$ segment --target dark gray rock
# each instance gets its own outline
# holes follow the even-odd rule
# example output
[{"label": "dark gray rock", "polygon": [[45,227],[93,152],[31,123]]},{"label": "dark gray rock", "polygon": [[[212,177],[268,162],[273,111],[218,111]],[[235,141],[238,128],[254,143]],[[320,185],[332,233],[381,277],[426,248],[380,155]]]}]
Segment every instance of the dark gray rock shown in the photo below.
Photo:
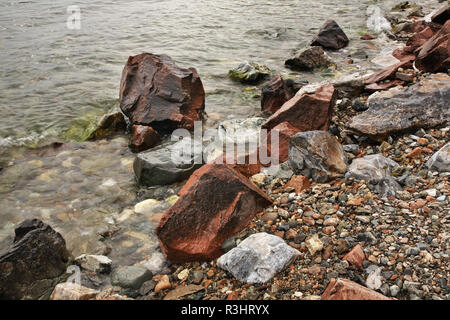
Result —
[{"label": "dark gray rock", "polygon": [[294,70],[305,71],[311,71],[317,68],[324,68],[332,65],[332,63],[328,56],[320,46],[314,46],[301,51],[292,58],[285,61],[285,65],[289,68]]},{"label": "dark gray rock", "polygon": [[125,289],[139,290],[143,283],[152,279],[152,273],[147,269],[142,267],[132,266],[127,266],[123,267],[120,267],[114,270],[111,275],[111,284],[119,286]]}]

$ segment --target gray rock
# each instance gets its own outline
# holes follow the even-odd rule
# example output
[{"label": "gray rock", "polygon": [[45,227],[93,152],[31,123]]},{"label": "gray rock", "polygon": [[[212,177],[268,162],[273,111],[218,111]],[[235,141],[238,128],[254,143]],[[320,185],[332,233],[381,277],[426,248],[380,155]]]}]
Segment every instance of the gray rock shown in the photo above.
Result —
[{"label": "gray rock", "polygon": [[285,61],[285,65],[289,68],[294,70],[305,71],[311,71],[317,68],[324,68],[332,65],[332,63],[328,56],[320,46],[314,46],[305,49],[301,51],[292,58]]},{"label": "gray rock", "polygon": [[334,136],[327,132],[323,131],[309,131],[307,132],[301,132],[296,134],[290,138],[289,155],[289,163],[295,174],[299,174],[313,179],[318,182],[325,182],[333,178],[341,176],[347,171],[347,160],[343,148]]},{"label": "gray rock", "polygon": [[232,237],[228,239],[222,244],[222,250],[226,253],[230,251],[231,250],[236,247],[236,239],[233,237]]},{"label": "gray rock", "polygon": [[382,196],[395,195],[397,191],[403,190],[401,187],[391,175],[392,169],[398,167],[398,164],[394,161],[377,154],[378,155],[371,155],[356,159],[352,163],[349,167],[345,177],[348,178],[352,177],[359,180],[364,180],[375,186],[375,191]]},{"label": "gray rock", "polygon": [[355,155],[358,155],[360,153],[360,149],[359,145],[355,144],[349,144],[347,145],[343,145],[343,148],[345,152],[351,153]]},{"label": "gray rock", "polygon": [[[139,183],[146,186],[165,185],[185,180],[197,169],[203,164],[203,154],[193,154],[193,144],[191,138],[186,138],[176,143],[167,143],[145,152],[138,154],[133,165],[136,178]],[[187,152],[185,158],[182,152]],[[183,155],[177,157],[173,155]]]},{"label": "gray rock", "polygon": [[392,297],[396,297],[400,291],[400,289],[397,285],[393,285],[388,289],[390,290],[390,294]]},{"label": "gray rock", "polygon": [[348,127],[357,133],[366,135],[375,140],[382,140],[391,134],[423,128],[428,128],[438,126],[446,123],[450,117],[450,110],[448,101],[450,101],[450,76],[443,74],[433,74],[418,83],[407,88],[398,87],[385,91],[375,93],[370,96],[368,100],[369,109],[353,118]]},{"label": "gray rock", "polygon": [[257,233],[247,238],[236,247],[218,259],[217,264],[219,267],[228,271],[239,280],[248,283],[264,283],[270,280],[279,272],[285,268],[295,260],[300,254],[300,252],[286,244],[282,238],[265,233]]},{"label": "gray rock", "polygon": [[232,80],[237,81],[243,83],[254,83],[258,82],[262,80],[270,75],[270,70],[268,67],[251,62],[244,61],[237,67],[229,71],[229,75]]},{"label": "gray rock", "polygon": [[79,265],[84,269],[89,271],[101,273],[109,273],[111,269],[112,260],[105,256],[99,255],[89,255],[83,254],[75,259],[75,262]]},{"label": "gray rock", "polygon": [[447,144],[438,151],[430,158],[426,164],[429,169],[441,172],[449,172],[450,170],[450,142],[447,143]]},{"label": "gray rock", "polygon": [[120,267],[116,269],[112,272],[111,279],[111,283],[120,287],[128,289],[138,290],[144,282],[152,279],[152,273],[147,269],[142,267],[132,266],[126,266],[124,267]]}]

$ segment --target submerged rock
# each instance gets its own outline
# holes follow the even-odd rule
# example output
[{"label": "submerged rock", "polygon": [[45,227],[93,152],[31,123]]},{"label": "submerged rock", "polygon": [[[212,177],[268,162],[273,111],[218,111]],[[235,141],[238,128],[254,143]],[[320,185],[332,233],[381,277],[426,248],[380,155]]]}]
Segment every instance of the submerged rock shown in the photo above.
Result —
[{"label": "submerged rock", "polygon": [[348,38],[344,32],[334,20],[328,20],[321,28],[318,35],[312,40],[311,46],[320,46],[325,49],[338,50],[347,46],[349,42]]},{"label": "submerged rock", "polygon": [[349,167],[345,177],[348,178],[352,177],[356,179],[366,181],[375,186],[375,190],[384,197],[385,196],[394,195],[395,197],[397,191],[402,191],[401,187],[391,174],[392,170],[400,166],[396,162],[380,155],[369,155],[364,157],[355,159]]},{"label": "submerged rock", "polygon": [[193,174],[179,193],[180,198],[173,206],[166,211],[156,231],[163,251],[169,260],[175,262],[209,260],[219,257],[222,253],[221,247],[223,242],[246,227],[256,213],[271,204],[271,200],[259,189],[243,176],[226,165],[216,164],[207,164]]},{"label": "submerged rock", "polygon": [[0,299],[9,299],[13,300],[24,299],[29,300],[44,299],[48,299],[57,283],[63,280],[69,260],[70,255],[66,248],[66,244],[63,237],[48,225],[37,219],[23,221],[15,230],[15,237],[13,245],[3,254],[0,257]]},{"label": "submerged rock", "polygon": [[325,182],[336,177],[343,176],[347,169],[347,162],[343,148],[334,136],[327,132],[323,131],[310,131],[306,132],[301,132],[296,134],[290,138],[289,157],[290,165],[295,174],[300,174],[319,182]]},{"label": "submerged rock", "polygon": [[420,129],[438,126],[446,123],[450,116],[450,110],[448,101],[450,101],[450,76],[443,74],[435,74],[429,76],[420,82],[408,88],[395,88],[382,92],[378,92],[370,96],[368,100],[369,109],[353,118],[348,126],[352,130],[376,140],[382,140],[391,134]]},{"label": "submerged rock", "polygon": [[75,259],[75,262],[79,265],[84,269],[92,272],[105,273],[109,273],[111,269],[112,260],[105,256],[99,255],[89,255],[83,254]]},{"label": "submerged rock", "polygon": [[277,273],[283,270],[293,262],[300,254],[300,252],[286,244],[282,238],[265,233],[258,233],[250,236],[243,241],[236,247],[218,259],[217,264],[219,267],[228,271],[238,280],[248,283],[264,283],[271,280]]},{"label": "submerged rock", "polygon": [[450,172],[450,142],[449,142],[445,145],[429,159],[426,165],[430,170],[435,170],[441,172]]},{"label": "submerged rock", "polygon": [[296,56],[285,61],[285,65],[289,68],[294,70],[305,71],[311,71],[317,68],[324,68],[333,65],[327,54],[323,50],[321,46],[315,46],[310,48],[305,49],[298,53]]},{"label": "submerged rock", "polygon": [[129,57],[122,74],[120,89],[120,107],[124,113],[130,120],[132,124],[138,124],[150,126],[158,132],[170,132],[176,128],[180,127],[193,130],[194,122],[203,118],[205,103],[205,94],[202,82],[195,68],[179,68],[169,56],[144,53]]},{"label": "submerged rock", "polygon": [[244,61],[236,68],[229,71],[229,76],[232,80],[243,83],[256,83],[264,79],[270,75],[270,70],[268,67],[251,62]]}]

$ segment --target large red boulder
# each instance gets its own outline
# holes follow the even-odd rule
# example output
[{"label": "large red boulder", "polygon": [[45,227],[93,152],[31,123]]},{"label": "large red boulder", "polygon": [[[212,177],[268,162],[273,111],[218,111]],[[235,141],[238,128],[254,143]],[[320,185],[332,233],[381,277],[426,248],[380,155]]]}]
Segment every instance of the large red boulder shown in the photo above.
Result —
[{"label": "large red boulder", "polygon": [[329,284],[325,291],[321,296],[322,300],[393,300],[373,290],[367,288],[349,280],[340,278],[338,279],[332,279]]},{"label": "large red boulder", "polygon": [[169,260],[175,262],[198,261],[206,261],[214,259],[223,254],[221,247],[224,241],[245,228],[255,215],[259,211],[271,204],[271,200],[257,187],[246,178],[225,164],[207,164],[194,173],[179,192],[180,197],[176,203],[165,212],[156,231],[163,251]]},{"label": "large red boulder", "polygon": [[311,46],[320,46],[326,49],[337,50],[343,48],[347,46],[349,42],[348,38],[344,32],[334,20],[328,20],[321,28],[318,35],[312,40]]},{"label": "large red boulder", "polygon": [[197,71],[193,68],[179,68],[169,56],[144,53],[129,58],[123,70],[120,88],[120,106],[125,115],[129,117],[132,124],[138,124],[150,126],[158,132],[170,132],[179,127],[193,129],[194,121],[202,119],[205,105],[205,94],[203,86]]},{"label": "large red boulder", "polygon": [[423,72],[429,72],[433,73],[438,72],[447,72],[450,67],[450,19],[444,25],[437,33],[426,42],[423,45],[418,51],[415,63],[416,68]]},{"label": "large red boulder", "polygon": [[285,122],[301,131],[324,130],[324,131],[328,130],[332,116],[333,110],[337,97],[337,91],[332,84],[328,84],[319,88],[313,93],[306,93],[298,94],[288,101],[274,114],[263,124],[262,128],[270,130],[282,123]]}]

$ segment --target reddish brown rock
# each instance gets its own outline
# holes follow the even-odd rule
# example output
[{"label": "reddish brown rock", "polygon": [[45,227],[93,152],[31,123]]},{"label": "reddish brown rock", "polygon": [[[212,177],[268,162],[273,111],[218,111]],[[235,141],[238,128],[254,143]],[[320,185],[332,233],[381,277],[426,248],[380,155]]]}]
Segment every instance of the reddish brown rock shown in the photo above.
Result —
[{"label": "reddish brown rock", "polygon": [[412,66],[412,59],[406,59],[404,60],[399,62],[393,65],[379,71],[378,71],[371,75],[367,77],[364,81],[366,85],[377,83],[384,80],[393,78],[399,68],[408,68]]},{"label": "reddish brown rock", "polygon": [[346,279],[332,279],[324,293],[321,295],[322,300],[393,300],[373,290],[369,289],[354,282]]},{"label": "reddish brown rock", "polygon": [[439,9],[433,16],[432,15],[431,21],[442,25],[446,23],[450,18],[450,5],[448,4]]},{"label": "reddish brown rock", "polygon": [[272,143],[271,145],[272,134],[277,133],[279,138],[278,143],[279,146],[278,151],[279,163],[282,163],[288,160],[289,156],[289,141],[290,137],[294,135],[301,130],[297,129],[299,128],[294,127],[287,122],[282,122],[276,126],[268,133],[267,138],[267,152],[268,156],[272,156]]},{"label": "reddish brown rock", "polygon": [[318,35],[312,40],[311,46],[320,46],[326,49],[334,50],[338,50],[347,46],[349,42],[348,38],[344,32],[334,20],[328,20],[321,28]]},{"label": "reddish brown rock", "polygon": [[180,127],[192,129],[195,121],[202,119],[205,105],[205,94],[203,86],[197,71],[193,68],[179,68],[169,56],[145,53],[129,57],[123,71],[120,88],[120,106],[125,115],[130,118],[131,123],[150,126],[158,132],[170,132],[174,129]]},{"label": "reddish brown rock", "polygon": [[359,38],[362,40],[366,40],[365,41],[369,40],[373,40],[377,38],[378,37],[369,34],[365,34]]},{"label": "reddish brown rock", "polygon": [[202,261],[214,259],[223,254],[221,246],[224,241],[245,228],[258,211],[262,210],[272,203],[270,199],[250,181],[227,165],[213,164],[207,164],[194,173],[179,192],[180,198],[171,208],[166,211],[156,231],[163,251],[169,260],[175,262]]},{"label": "reddish brown rock", "polygon": [[343,260],[348,262],[353,265],[356,269],[360,269],[363,267],[363,263],[365,259],[365,255],[362,247],[358,244],[348,253],[343,257]]},{"label": "reddish brown rock", "polygon": [[294,188],[295,192],[298,194],[299,194],[303,191],[309,188],[311,184],[309,178],[305,177],[306,176],[294,175],[291,179],[285,186],[285,188],[289,188],[290,187]]},{"label": "reddish brown rock", "polygon": [[435,73],[440,71],[445,72],[450,68],[450,21],[447,21],[444,26],[419,49],[415,63],[416,68],[423,72],[428,72]]},{"label": "reddish brown rock", "polygon": [[260,172],[262,166],[259,160],[259,155],[257,150],[255,153],[242,155],[243,156],[235,156],[234,163],[229,163],[229,158],[228,160],[224,154],[223,159],[223,163],[227,163],[228,166],[237,171],[243,175],[248,178]]},{"label": "reddish brown rock", "polygon": [[409,52],[413,52],[427,42],[435,33],[430,27],[426,27],[425,29],[417,33],[416,33],[408,39],[406,43],[406,47],[407,47]]},{"label": "reddish brown rock", "polygon": [[314,93],[304,93],[300,95],[298,94],[288,101],[274,114],[263,124],[262,128],[271,130],[281,123],[285,122],[301,131],[323,130],[324,131],[328,130],[337,96],[337,92],[331,83],[320,88]]},{"label": "reddish brown rock", "polygon": [[129,146],[132,151],[136,153],[144,151],[149,149],[155,146],[160,140],[160,135],[152,127],[139,125],[132,125],[132,134],[130,140]]},{"label": "reddish brown rock", "polygon": [[261,99],[261,109],[263,112],[267,112],[271,114],[276,112],[285,102],[292,98],[295,94],[294,88],[290,87],[288,82],[284,81],[280,75],[277,75],[270,80],[267,84],[263,86],[262,90]]}]

